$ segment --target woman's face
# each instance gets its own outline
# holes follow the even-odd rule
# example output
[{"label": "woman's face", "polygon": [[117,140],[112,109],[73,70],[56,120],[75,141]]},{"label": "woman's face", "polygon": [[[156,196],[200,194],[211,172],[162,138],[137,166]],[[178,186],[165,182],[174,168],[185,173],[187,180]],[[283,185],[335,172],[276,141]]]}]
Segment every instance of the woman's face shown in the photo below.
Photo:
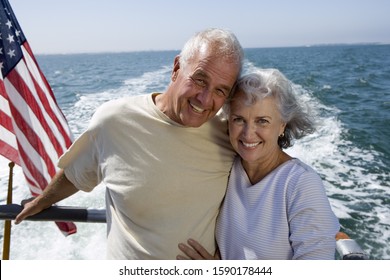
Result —
[{"label": "woman's face", "polygon": [[242,92],[238,92],[231,104],[229,119],[229,135],[231,143],[236,152],[241,156],[244,161],[252,163],[258,162],[260,163],[269,160],[278,155],[279,148],[278,143],[278,138],[284,131],[285,125],[282,120],[275,101],[274,97],[267,97],[261,100],[256,101],[256,103],[249,105],[245,105],[245,96]]}]

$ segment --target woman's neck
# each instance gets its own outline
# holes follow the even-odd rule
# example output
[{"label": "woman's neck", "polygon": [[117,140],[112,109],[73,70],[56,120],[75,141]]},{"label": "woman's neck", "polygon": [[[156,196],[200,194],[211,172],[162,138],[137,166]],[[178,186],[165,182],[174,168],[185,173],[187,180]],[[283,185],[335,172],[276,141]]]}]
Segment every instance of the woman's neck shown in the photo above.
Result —
[{"label": "woman's neck", "polygon": [[292,158],[287,154],[281,150],[278,150],[277,154],[272,156],[272,158],[268,158],[260,161],[252,162],[247,162],[242,159],[242,164],[252,185],[253,185],[259,182],[279,166]]}]

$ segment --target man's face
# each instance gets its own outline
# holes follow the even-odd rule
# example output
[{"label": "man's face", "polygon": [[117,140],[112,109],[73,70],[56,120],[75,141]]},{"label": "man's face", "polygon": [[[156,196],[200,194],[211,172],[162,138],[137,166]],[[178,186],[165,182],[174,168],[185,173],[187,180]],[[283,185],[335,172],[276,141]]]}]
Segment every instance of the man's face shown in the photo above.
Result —
[{"label": "man's face", "polygon": [[225,58],[211,56],[206,53],[201,53],[194,57],[183,69],[181,65],[173,72],[171,88],[173,95],[171,102],[172,107],[170,112],[166,113],[171,119],[187,127],[199,127],[207,121],[215,116],[224,103],[236,81],[239,71],[239,65]]}]

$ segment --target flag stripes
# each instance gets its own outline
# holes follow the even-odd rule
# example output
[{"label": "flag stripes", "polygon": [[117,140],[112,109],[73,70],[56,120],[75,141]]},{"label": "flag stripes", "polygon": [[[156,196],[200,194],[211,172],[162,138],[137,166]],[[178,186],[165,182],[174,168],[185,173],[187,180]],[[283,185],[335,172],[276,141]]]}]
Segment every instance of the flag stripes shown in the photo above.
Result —
[{"label": "flag stripes", "polygon": [[11,114],[3,80],[0,74],[0,135],[0,154],[12,161],[16,164],[20,165],[19,155],[17,149],[17,143],[13,127]]},{"label": "flag stripes", "polygon": [[[56,162],[52,160],[57,158],[71,145],[70,133],[69,128],[63,126],[64,119],[61,112],[59,119],[53,110],[52,104],[56,104],[50,95],[45,95],[44,90],[39,85],[45,85],[40,75],[36,73],[37,68],[29,69],[24,59],[30,57],[29,52],[24,52],[25,56],[7,76],[3,82],[7,93],[9,110],[12,116],[2,118],[1,125],[16,135],[20,157],[21,162],[23,169],[28,170],[25,174],[28,179],[29,184],[33,183],[34,193],[40,194],[44,188],[56,172]],[[25,42],[22,47],[29,43]],[[36,78],[42,80],[37,82]],[[15,146],[9,143],[11,147]],[[10,127],[10,119],[12,124]]]},{"label": "flag stripes", "polygon": [[[24,36],[7,0],[0,0],[0,86],[0,154],[21,166],[31,193],[35,196],[40,194],[48,184],[57,171],[56,163],[58,159],[72,143],[72,135],[65,118],[57,104],[55,97],[34,56],[29,45]],[[55,222],[66,235],[77,232],[73,223]]]}]

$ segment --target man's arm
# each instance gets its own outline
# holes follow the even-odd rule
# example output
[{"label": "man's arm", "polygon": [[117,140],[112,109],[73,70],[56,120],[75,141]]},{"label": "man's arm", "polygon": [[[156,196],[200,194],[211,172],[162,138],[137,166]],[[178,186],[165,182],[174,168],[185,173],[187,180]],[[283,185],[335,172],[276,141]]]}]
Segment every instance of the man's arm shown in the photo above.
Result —
[{"label": "man's arm", "polygon": [[52,180],[42,193],[37,197],[31,201],[27,202],[24,206],[24,209],[19,213],[15,219],[15,224],[18,224],[28,217],[36,214],[58,202],[76,193],[78,190],[66,177],[62,168],[53,178]]}]

